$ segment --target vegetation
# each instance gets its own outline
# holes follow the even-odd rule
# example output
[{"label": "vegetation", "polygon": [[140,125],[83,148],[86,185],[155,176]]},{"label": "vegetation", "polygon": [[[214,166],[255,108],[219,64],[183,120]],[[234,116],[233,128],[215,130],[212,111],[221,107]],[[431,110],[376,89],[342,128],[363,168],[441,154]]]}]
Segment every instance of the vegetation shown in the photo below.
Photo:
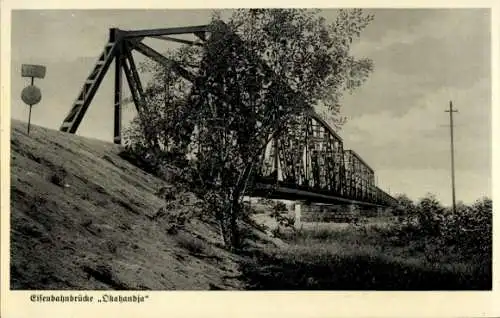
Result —
[{"label": "vegetation", "polygon": [[411,240],[432,240],[438,252],[447,254],[451,249],[466,258],[474,256],[479,263],[491,262],[492,252],[492,202],[490,198],[483,198],[468,206],[462,203],[458,204],[455,214],[451,208],[444,208],[433,195],[429,194],[415,204],[406,200],[400,200],[400,209],[403,205],[405,213],[387,234],[394,236],[403,242],[407,242]]},{"label": "vegetation", "polygon": [[[163,163],[176,161],[178,166],[184,169],[183,180],[204,201],[205,210],[217,219],[226,246],[237,249],[241,243],[239,224],[244,214],[242,200],[250,185],[264,149],[272,137],[279,135],[285,126],[314,105],[323,103],[336,124],[343,122],[338,115],[340,98],[344,91],[350,91],[361,85],[373,69],[369,59],[356,59],[349,54],[351,43],[373,18],[359,10],[342,10],[333,24],[328,24],[318,11],[291,9],[269,9],[237,10],[227,23],[222,23],[215,15],[211,24],[211,37],[204,47],[186,47],[167,54],[185,68],[185,73],[153,64],[146,64],[142,67],[154,75],[147,89],[147,106],[134,122],[127,134],[128,151],[152,171],[159,172]],[[190,81],[185,79],[188,73],[193,75]]]},{"label": "vegetation", "polygon": [[304,223],[299,231],[291,230],[280,231],[280,238],[289,243],[285,247],[264,249],[254,252],[253,258],[241,267],[250,289],[274,289],[387,290],[463,290],[492,289],[491,222],[492,208],[490,199],[484,198],[468,206],[460,204],[456,214],[452,213],[451,209],[442,207],[433,195],[427,195],[416,203],[404,196],[398,196],[401,205],[405,206],[410,210],[404,210],[402,206],[398,207],[395,213],[404,215],[398,218],[384,218],[384,223],[372,218],[367,224]]},{"label": "vegetation", "polygon": [[283,202],[278,202],[272,207],[271,217],[275,218],[278,225],[273,232],[274,235],[278,237],[281,235],[280,228],[284,227],[286,229],[291,229],[294,231],[298,231],[295,227],[295,217],[290,215],[286,206]]},{"label": "vegetation", "polygon": [[371,221],[367,224],[355,225],[345,225],[333,223],[305,224],[300,231],[282,231],[280,237],[289,243],[285,248],[270,248],[258,251],[253,254],[253,259],[241,266],[250,289],[299,290],[307,289],[354,290],[462,290],[491,289],[492,284],[491,259],[491,199],[484,198],[469,206],[461,205],[456,215],[452,215],[450,210],[441,206],[434,196],[429,195],[415,203],[405,200],[413,210],[404,212],[405,217],[382,224]]}]

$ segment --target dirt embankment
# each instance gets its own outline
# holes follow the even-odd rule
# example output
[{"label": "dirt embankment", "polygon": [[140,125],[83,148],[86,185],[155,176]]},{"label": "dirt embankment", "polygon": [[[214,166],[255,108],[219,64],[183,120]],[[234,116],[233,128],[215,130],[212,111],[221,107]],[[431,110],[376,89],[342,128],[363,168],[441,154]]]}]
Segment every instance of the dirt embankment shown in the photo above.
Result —
[{"label": "dirt embankment", "polygon": [[194,221],[184,230],[176,234],[167,233],[168,225],[164,219],[154,216],[164,204],[157,191],[167,183],[144,172],[121,158],[119,146],[96,140],[88,139],[35,126],[31,128],[30,137],[26,133],[26,124],[12,120],[11,153],[11,212],[10,216],[11,232],[11,289],[148,289],[157,290],[180,289],[244,289],[239,277],[238,263],[241,258],[224,250],[214,225]]}]

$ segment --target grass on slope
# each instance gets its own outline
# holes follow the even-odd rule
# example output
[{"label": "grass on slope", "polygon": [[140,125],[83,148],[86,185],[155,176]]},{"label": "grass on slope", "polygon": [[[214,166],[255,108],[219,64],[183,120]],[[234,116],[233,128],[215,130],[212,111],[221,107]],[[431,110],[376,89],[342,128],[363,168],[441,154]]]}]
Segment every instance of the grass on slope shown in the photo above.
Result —
[{"label": "grass on slope", "polygon": [[166,183],[133,166],[119,157],[120,147],[109,143],[80,137],[32,125],[30,136],[26,135],[26,124],[12,120],[11,151],[11,239],[10,243],[11,289],[150,289],[155,290],[178,289],[230,289],[241,288],[238,280],[233,278],[239,275],[237,263],[238,257],[220,248],[221,242],[212,225],[194,221],[186,229],[175,235],[167,234],[165,220],[153,217],[164,202],[156,193]]}]

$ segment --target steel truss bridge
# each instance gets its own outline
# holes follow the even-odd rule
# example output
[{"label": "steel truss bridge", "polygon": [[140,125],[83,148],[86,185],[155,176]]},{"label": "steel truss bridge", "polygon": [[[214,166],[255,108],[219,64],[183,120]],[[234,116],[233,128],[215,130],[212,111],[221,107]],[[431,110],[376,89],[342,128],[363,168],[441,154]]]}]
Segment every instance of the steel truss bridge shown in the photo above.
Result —
[{"label": "steel truss bridge", "polygon": [[356,204],[364,206],[389,206],[395,203],[394,198],[376,186],[374,170],[354,151],[344,149],[342,138],[315,112],[311,111],[287,127],[286,132],[275,139],[267,146],[256,180],[256,194],[269,195],[270,190],[273,198],[296,200],[300,199],[315,202],[343,204]]},{"label": "steel truss bridge", "polygon": [[[346,204],[357,204],[363,206],[391,206],[396,202],[391,196],[376,186],[374,171],[355,151],[344,149],[341,137],[319,116],[313,111],[312,109],[294,120],[279,137],[271,140],[264,152],[259,170],[256,174],[253,195],[292,200],[305,200],[311,202]],[[123,75],[124,73],[139,117],[147,106],[143,87],[131,52],[136,51],[176,72],[195,86],[201,85],[197,76],[175,61],[165,56],[141,41],[146,38],[153,38],[190,45],[203,46],[210,38],[210,25],[184,27],[128,31],[115,28],[110,29],[109,39],[60,128],[62,132],[76,133],[81,122],[113,60],[115,64],[114,97],[114,143],[121,144],[121,130]],[[174,35],[194,35],[194,41],[180,39]],[[267,65],[260,61],[265,71],[277,78]]]}]

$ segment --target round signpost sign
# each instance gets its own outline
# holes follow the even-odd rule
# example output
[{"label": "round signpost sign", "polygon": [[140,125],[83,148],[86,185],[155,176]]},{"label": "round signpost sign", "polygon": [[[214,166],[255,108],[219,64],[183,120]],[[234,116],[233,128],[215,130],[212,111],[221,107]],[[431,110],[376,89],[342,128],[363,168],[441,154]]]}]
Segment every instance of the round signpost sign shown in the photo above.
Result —
[{"label": "round signpost sign", "polygon": [[39,88],[33,85],[32,85],[25,87],[22,91],[21,97],[24,102],[29,105],[34,105],[40,102],[41,100],[41,92]]}]

